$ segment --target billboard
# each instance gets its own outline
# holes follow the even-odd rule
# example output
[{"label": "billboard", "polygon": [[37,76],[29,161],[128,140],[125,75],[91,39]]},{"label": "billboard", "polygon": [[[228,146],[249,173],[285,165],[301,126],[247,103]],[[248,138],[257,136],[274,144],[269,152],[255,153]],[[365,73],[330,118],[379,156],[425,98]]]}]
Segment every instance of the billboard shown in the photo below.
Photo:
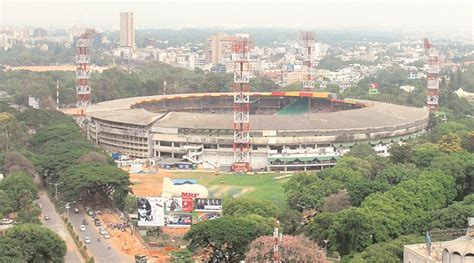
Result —
[{"label": "billboard", "polygon": [[204,222],[208,220],[211,220],[216,219],[222,217],[221,213],[219,212],[198,212],[197,215],[198,222]]},{"label": "billboard", "polygon": [[195,198],[195,202],[194,205],[195,211],[221,211],[222,209],[222,199],[214,198]]},{"label": "billboard", "polygon": [[182,198],[174,197],[170,197],[172,198],[166,198],[165,205],[165,211],[168,212],[179,212],[183,211],[182,206]]},{"label": "billboard", "polygon": [[164,226],[165,221],[164,218],[164,199],[160,197],[139,197],[137,203],[138,201],[138,226]]},{"label": "billboard", "polygon": [[165,215],[165,224],[166,226],[175,227],[188,227],[192,225],[192,214],[190,213],[173,213]]}]

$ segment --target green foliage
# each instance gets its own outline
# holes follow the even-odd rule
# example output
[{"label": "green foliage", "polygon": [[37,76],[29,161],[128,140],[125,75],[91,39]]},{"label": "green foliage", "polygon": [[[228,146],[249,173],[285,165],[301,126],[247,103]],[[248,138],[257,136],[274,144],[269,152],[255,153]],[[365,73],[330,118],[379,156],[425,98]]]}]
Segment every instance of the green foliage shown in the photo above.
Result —
[{"label": "green foliage", "polygon": [[11,150],[16,150],[20,149],[24,146],[27,139],[26,128],[22,123],[17,120],[15,116],[9,113],[5,112],[0,112],[0,153],[4,154]]},{"label": "green foliage", "polygon": [[304,219],[303,215],[299,211],[291,209],[287,209],[280,213],[278,217],[279,222],[282,227],[282,232],[289,235],[296,235],[300,233],[303,225]]},{"label": "green foliage", "polygon": [[374,149],[370,144],[366,143],[359,143],[351,147],[351,149],[347,155],[348,156],[357,157],[355,158],[363,159],[370,156],[377,156],[377,154]]},{"label": "green foliage", "polygon": [[[80,196],[92,198],[97,195],[107,196],[115,192],[124,191],[128,191],[128,188],[123,189],[123,187],[127,187],[130,183],[128,176],[128,173],[112,165],[96,164],[78,164],[69,166],[60,177],[59,180],[63,184],[59,187],[64,194],[65,194],[67,198],[71,200]],[[124,198],[125,196],[119,198]]]},{"label": "green foliage", "polygon": [[390,150],[390,156],[389,158],[391,162],[396,163],[407,163],[411,162],[411,158],[413,149],[413,145],[411,144],[406,144],[400,145],[395,143],[390,146],[389,152]]},{"label": "green foliage", "polygon": [[457,134],[453,133],[448,133],[450,134],[443,135],[438,143],[441,151],[448,153],[460,152],[464,150],[463,149],[461,145],[461,140],[459,136]]},{"label": "green foliage", "polygon": [[428,144],[421,144],[414,147],[412,156],[411,160],[417,167],[422,168],[428,168],[434,158],[440,155],[440,153],[437,145],[435,144],[430,144],[426,143]]},{"label": "green foliage", "polygon": [[129,193],[125,198],[124,201],[124,211],[130,213],[136,213],[137,209],[137,198],[136,196]]},{"label": "green foliage", "polygon": [[263,201],[254,199],[246,198],[234,198],[224,203],[223,210],[223,214],[227,216],[243,216],[253,214],[259,215],[263,217],[269,217],[276,218],[279,213],[279,208],[272,203],[268,201]]},{"label": "green foliage", "polygon": [[209,259],[211,262],[215,260],[221,262],[233,262],[244,259],[247,250],[250,243],[257,237],[270,234],[272,230],[270,227],[256,223],[254,220],[246,218],[225,217],[219,219],[211,220],[193,225],[192,229],[185,234],[185,239],[190,241],[190,248],[209,248],[213,251]]},{"label": "green foliage", "polygon": [[390,262],[397,263],[403,261],[403,253],[404,245],[420,243],[424,242],[424,238],[422,236],[410,235],[402,236],[389,242],[385,242],[372,245],[366,248],[363,252],[351,254],[351,256],[347,257],[342,261],[359,262],[376,263],[380,262],[380,259],[383,259],[383,262]]},{"label": "green foliage", "polygon": [[0,249],[0,258],[13,256],[11,255],[19,256],[18,251],[21,251],[21,257],[16,258],[26,262],[63,262],[66,251],[66,244],[57,234],[42,226],[30,224],[20,224],[8,229],[5,236],[0,238],[0,243],[7,243],[14,244],[7,247]]},{"label": "green foliage", "polygon": [[4,191],[10,201],[10,205],[13,211],[18,211],[24,207],[26,207],[31,204],[32,201],[36,199],[37,194],[37,190],[31,176],[24,173],[19,172],[15,172],[10,174],[3,179],[0,183],[0,190]]},{"label": "green foliage", "polygon": [[449,175],[453,176],[456,181],[457,195],[457,200],[462,200],[464,196],[474,192],[474,154],[470,153],[466,153],[462,152],[462,153],[447,154],[443,154],[433,159],[430,166],[433,169],[437,169],[442,171]]}]

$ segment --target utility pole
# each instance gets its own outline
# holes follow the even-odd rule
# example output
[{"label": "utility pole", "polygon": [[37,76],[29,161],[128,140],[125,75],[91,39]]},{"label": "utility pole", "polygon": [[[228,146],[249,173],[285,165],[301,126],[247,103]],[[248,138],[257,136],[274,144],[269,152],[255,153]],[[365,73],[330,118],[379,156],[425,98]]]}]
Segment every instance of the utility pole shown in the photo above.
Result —
[{"label": "utility pole", "polygon": [[59,110],[59,80],[57,80],[56,83],[56,102],[57,106],[56,109]]}]

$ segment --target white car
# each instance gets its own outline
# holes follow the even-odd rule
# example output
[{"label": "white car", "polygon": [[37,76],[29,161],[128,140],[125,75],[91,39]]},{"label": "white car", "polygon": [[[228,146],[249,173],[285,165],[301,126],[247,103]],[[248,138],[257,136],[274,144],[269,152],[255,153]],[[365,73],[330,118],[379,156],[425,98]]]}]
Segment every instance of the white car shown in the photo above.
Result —
[{"label": "white car", "polygon": [[109,233],[105,233],[104,235],[104,239],[110,239],[110,237]]},{"label": "white car", "polygon": [[106,233],[105,229],[101,228],[100,227],[99,232],[101,235],[105,235],[107,232]]},{"label": "white car", "polygon": [[80,228],[80,229],[81,232],[85,232],[86,230],[86,229],[85,225],[81,225]]},{"label": "white car", "polygon": [[43,207],[44,206],[40,203],[39,202],[38,206],[41,210]]},{"label": "white car", "polygon": [[86,245],[87,244],[90,244],[91,243],[91,239],[89,237],[85,237],[84,241]]}]

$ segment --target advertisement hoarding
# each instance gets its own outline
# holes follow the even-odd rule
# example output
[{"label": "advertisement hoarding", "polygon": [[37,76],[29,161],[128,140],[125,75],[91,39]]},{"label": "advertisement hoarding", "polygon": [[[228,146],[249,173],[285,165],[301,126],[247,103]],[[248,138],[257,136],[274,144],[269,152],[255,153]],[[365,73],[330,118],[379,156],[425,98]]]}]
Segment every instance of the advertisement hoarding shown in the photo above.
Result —
[{"label": "advertisement hoarding", "polygon": [[166,198],[165,203],[165,211],[168,212],[179,212],[183,211],[182,208],[182,198],[180,197],[172,197],[170,198]]},{"label": "advertisement hoarding", "polygon": [[222,216],[221,212],[197,212],[197,221],[200,222],[204,222],[208,220],[211,220],[216,219],[222,217]]},{"label": "advertisement hoarding", "polygon": [[164,202],[163,198],[159,197],[139,197],[137,203],[138,201],[138,226],[164,226]]},{"label": "advertisement hoarding", "polygon": [[197,211],[221,211],[222,209],[222,199],[214,198],[195,198],[194,207],[196,212]]},{"label": "advertisement hoarding", "polygon": [[171,213],[165,215],[165,225],[171,227],[188,227],[192,225],[192,214],[190,213]]}]

